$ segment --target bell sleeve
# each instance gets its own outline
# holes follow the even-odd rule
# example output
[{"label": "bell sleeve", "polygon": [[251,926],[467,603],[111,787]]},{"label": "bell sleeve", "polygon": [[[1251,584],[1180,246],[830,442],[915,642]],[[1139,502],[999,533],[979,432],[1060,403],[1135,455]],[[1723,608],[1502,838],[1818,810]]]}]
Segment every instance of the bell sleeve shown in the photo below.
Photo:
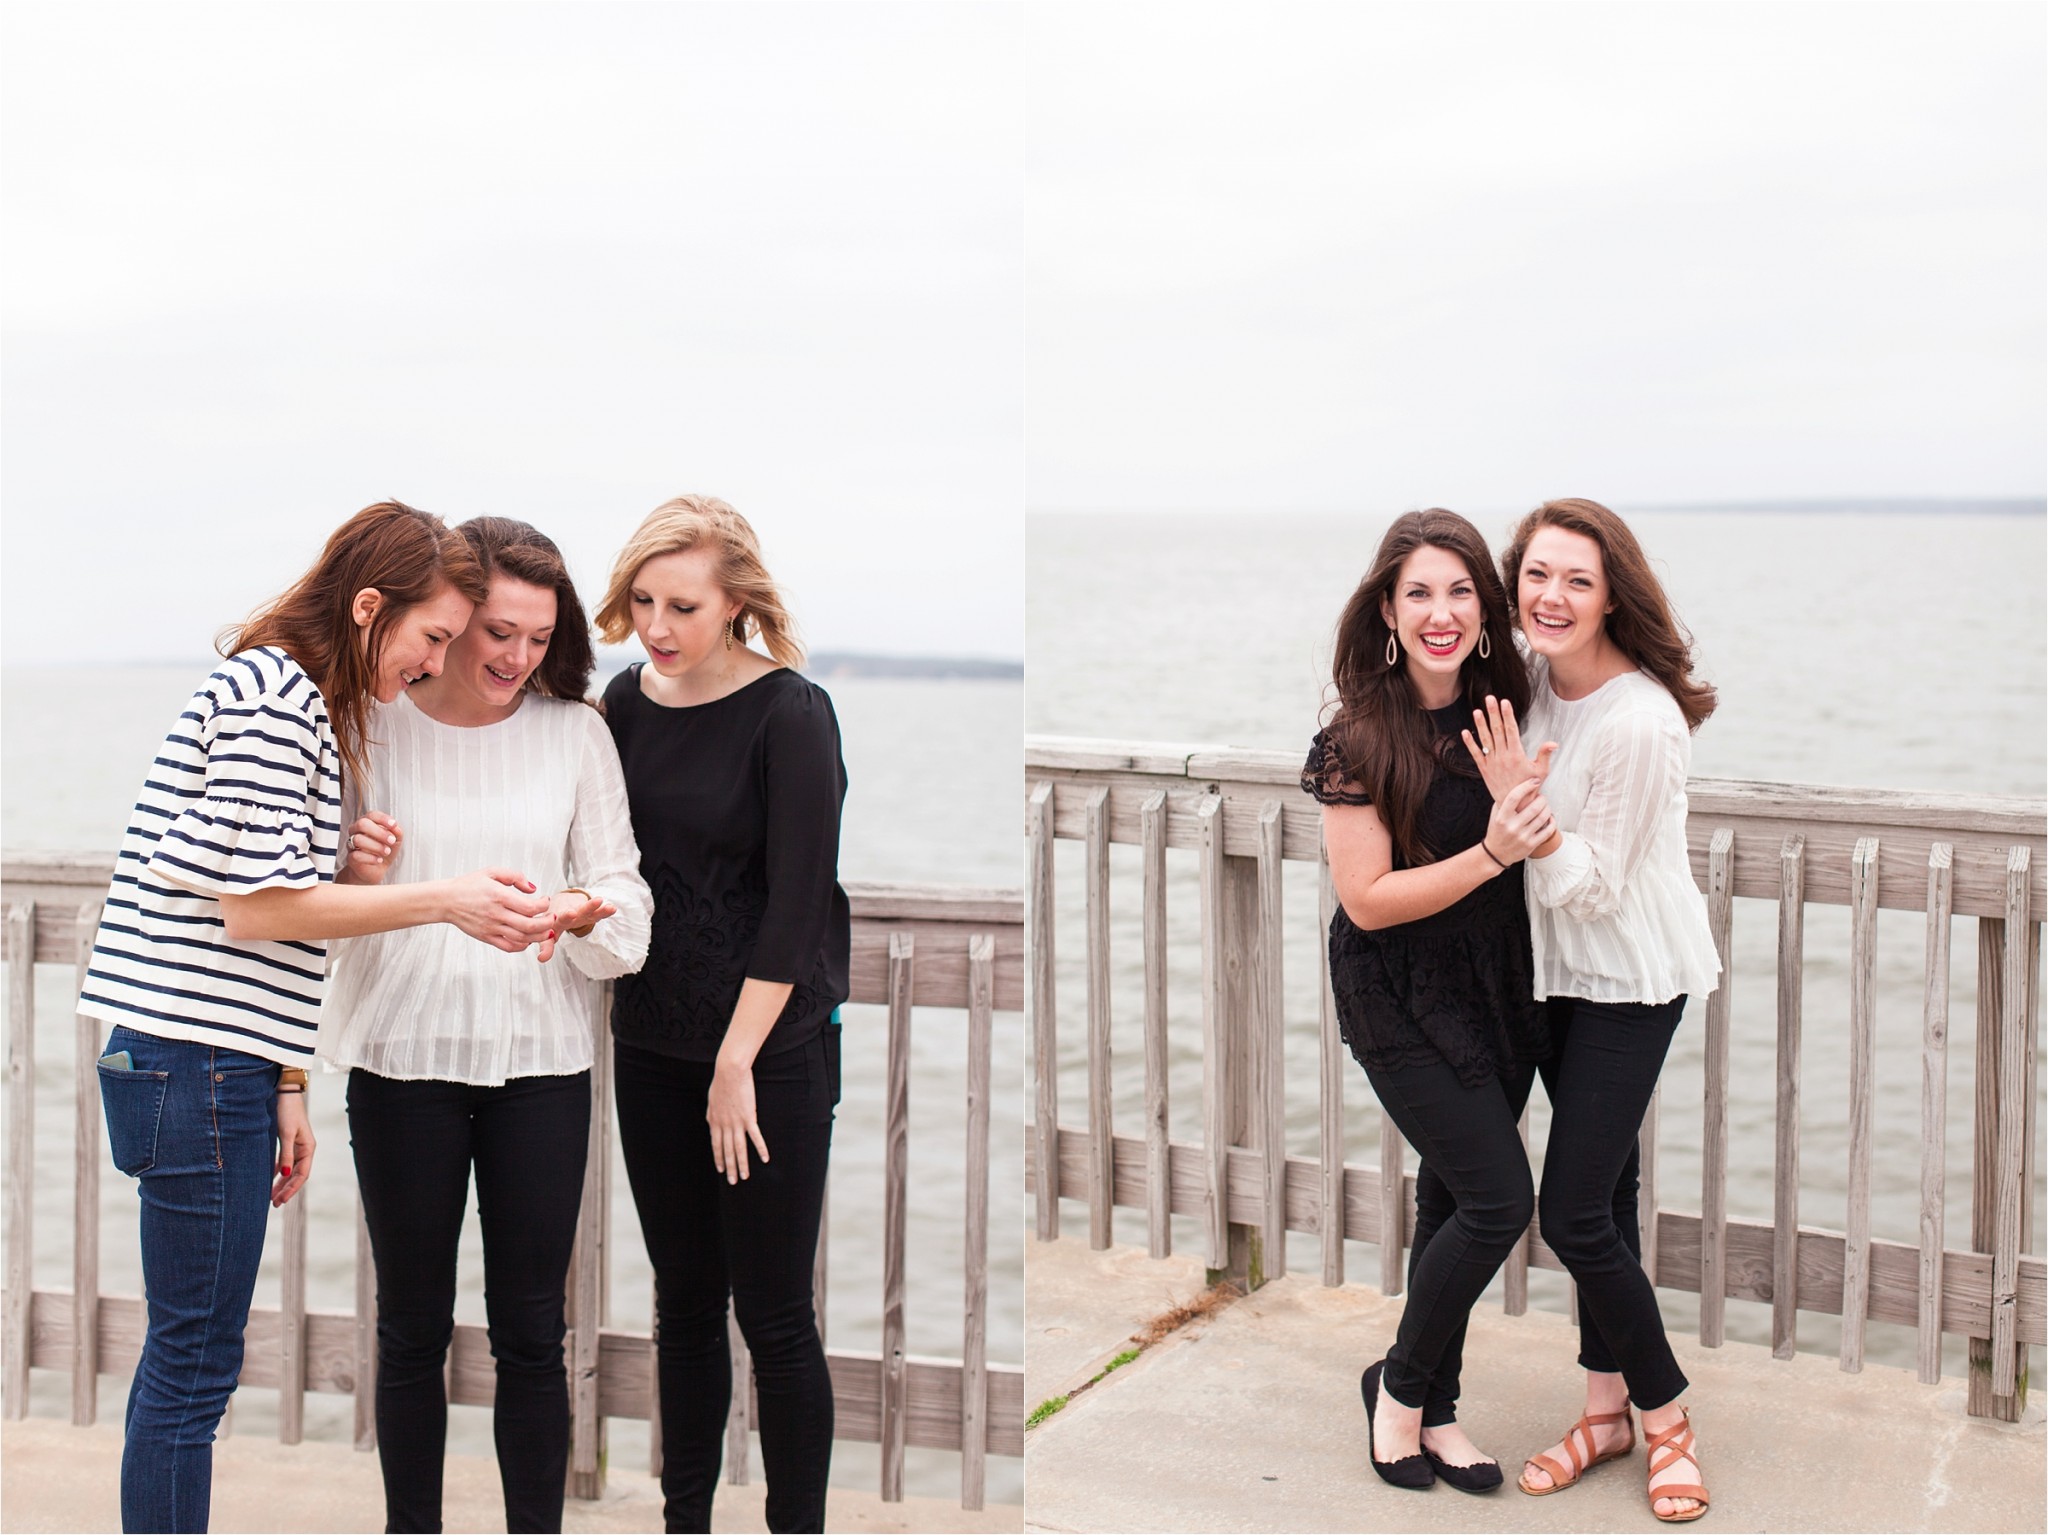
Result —
[{"label": "bell sleeve", "polygon": [[1574,830],[1562,833],[1561,846],[1548,855],[1526,860],[1528,888],[1535,901],[1585,923],[1619,911],[1623,893],[1653,846],[1659,828],[1684,786],[1687,754],[1683,725],[1676,717],[1646,710],[1619,715],[1601,732],[1584,809]]},{"label": "bell sleeve", "polygon": [[770,715],[764,737],[766,901],[746,977],[780,984],[809,981],[826,946],[828,929],[838,910],[837,869],[841,814],[846,784],[838,726],[828,695],[813,685],[798,689]]},{"label": "bell sleeve", "polygon": [[617,907],[615,914],[598,922],[588,935],[562,934],[559,951],[581,974],[598,981],[638,971],[645,961],[651,932],[652,904],[650,891],[639,871],[640,855],[632,831],[627,795],[617,750],[605,720],[593,709],[579,709],[577,723],[581,735],[582,760],[567,847],[567,866],[571,884]]}]

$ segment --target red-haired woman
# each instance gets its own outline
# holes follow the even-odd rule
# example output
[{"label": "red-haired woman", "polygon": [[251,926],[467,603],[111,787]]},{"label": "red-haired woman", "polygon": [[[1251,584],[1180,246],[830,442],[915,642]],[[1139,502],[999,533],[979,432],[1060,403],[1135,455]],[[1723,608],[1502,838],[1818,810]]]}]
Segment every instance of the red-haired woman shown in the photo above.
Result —
[{"label": "red-haired woman", "polygon": [[291,1199],[310,1173],[314,1147],[303,1098],[325,981],[326,940],[442,921],[510,952],[547,937],[547,903],[521,875],[501,868],[385,891],[336,880],[343,784],[361,779],[368,707],[439,671],[447,644],[465,628],[484,583],[467,546],[436,518],[393,502],[362,510],[332,535],[312,570],[229,637],[224,659],[177,718],[146,776],[120,849],[78,1010],[113,1025],[98,1069],[115,1165],[138,1179],[148,1329],[128,1402],[121,1488],[124,1529],[190,1532],[208,1527],[213,1433],[237,1378],[268,1208]]},{"label": "red-haired woman", "polygon": [[1393,1346],[1361,1378],[1373,1470],[1391,1485],[1421,1489],[1440,1479],[1465,1491],[1486,1492],[1502,1484],[1499,1465],[1476,1448],[1455,1420],[1468,1311],[1530,1223],[1534,1193],[1517,1126],[1548,1039],[1542,1014],[1531,1000],[1531,959],[1519,863],[1551,830],[1549,809],[1533,782],[1495,802],[1456,744],[1473,706],[1488,695],[1523,696],[1524,672],[1510,642],[1508,608],[1482,537],[1462,516],[1436,508],[1396,518],[1339,623],[1334,668],[1337,710],[1312,745],[1301,783],[1319,801],[1338,909],[1330,925],[1330,971],[1342,1035],[1366,1072],[1384,1109],[1418,1151],[1417,1222],[1405,1307]]},{"label": "red-haired woman", "polygon": [[[1505,696],[1476,711],[1466,742],[1490,789],[1507,803],[1539,778],[1558,825],[1529,859],[1526,880],[1536,996],[1545,1006],[1556,1053],[1542,1070],[1553,1109],[1540,1195],[1542,1235],[1577,1283],[1587,1410],[1559,1445],[1528,1460],[1519,1483],[1525,1492],[1542,1496],[1574,1484],[1588,1467],[1633,1450],[1632,1401],[1649,1442],[1649,1489],[1654,1516],[1665,1523],[1696,1520],[1708,1503],[1681,1394],[1688,1385],[1665,1335],[1653,1287],[1641,1267],[1637,1203],[1639,1130],[1686,999],[1711,993],[1720,971],[1702,897],[1690,873],[1685,836],[1690,735],[1715,709],[1715,690],[1693,677],[1690,644],[1634,535],[1618,515],[1593,501],[1548,502],[1521,520],[1501,565],[1531,657],[1530,702],[1521,724]],[[1524,734],[1545,744],[1533,759],[1523,751]]]}]

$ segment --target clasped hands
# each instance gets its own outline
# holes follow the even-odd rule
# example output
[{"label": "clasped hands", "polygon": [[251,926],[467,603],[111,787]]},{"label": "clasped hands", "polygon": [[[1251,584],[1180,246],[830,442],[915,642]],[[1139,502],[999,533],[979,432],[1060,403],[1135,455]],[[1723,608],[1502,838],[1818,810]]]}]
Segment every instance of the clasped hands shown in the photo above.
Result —
[{"label": "clasped hands", "polygon": [[1486,839],[1487,851],[1503,864],[1553,851],[1561,838],[1541,786],[1549,773],[1558,744],[1545,742],[1532,759],[1527,753],[1511,705],[1488,694],[1484,708],[1473,710],[1474,727],[1460,734],[1494,801]]},{"label": "clasped hands", "polygon": [[[615,905],[580,890],[565,890],[550,897],[540,896],[536,885],[519,872],[502,869],[486,869],[450,881],[450,921],[472,936],[510,953],[538,945],[538,961],[547,963],[564,931],[587,930],[590,925],[616,914]],[[345,837],[343,867],[338,877],[349,883],[380,885],[397,857],[403,834],[395,818],[380,812],[369,812],[352,823]]]}]

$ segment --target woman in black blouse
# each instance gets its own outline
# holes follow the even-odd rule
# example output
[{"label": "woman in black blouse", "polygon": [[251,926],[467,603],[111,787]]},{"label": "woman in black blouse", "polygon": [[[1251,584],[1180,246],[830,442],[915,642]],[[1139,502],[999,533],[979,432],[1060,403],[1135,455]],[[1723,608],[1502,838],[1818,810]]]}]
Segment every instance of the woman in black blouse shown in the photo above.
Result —
[{"label": "woman in black blouse", "polygon": [[616,982],[613,1019],[620,1142],[657,1282],[665,1524],[669,1531],[708,1531],[729,1402],[728,1295],[753,1360],[771,1531],[821,1531],[834,1422],[832,1385],[814,1315],[812,1277],[839,1077],[837,1006],[847,998],[851,917],[835,871],[845,776],[830,698],[796,670],[803,656],[748,522],[721,500],[690,496],[667,502],[648,517],[619,556],[596,624],[608,643],[636,634],[650,658],[614,678],[603,699],[624,772],[642,872],[654,895],[653,933],[645,968]]},{"label": "woman in black blouse", "polygon": [[1339,622],[1334,660],[1335,712],[1310,749],[1301,784],[1322,804],[1325,840],[1339,907],[1330,927],[1330,971],[1341,1030],[1386,1111],[1421,1156],[1407,1301],[1393,1347],[1362,1376],[1373,1469],[1391,1485],[1423,1489],[1439,1478],[1468,1492],[1501,1485],[1499,1465],[1474,1447],[1455,1420],[1468,1311],[1530,1222],[1535,1196],[1517,1126],[1548,1039],[1543,1010],[1532,1000],[1531,953],[1519,862],[1549,835],[1552,817],[1533,779],[1495,803],[1461,747],[1460,732],[1485,696],[1525,701],[1528,683],[1511,641],[1504,593],[1481,536],[1462,516],[1433,508],[1395,520]]}]

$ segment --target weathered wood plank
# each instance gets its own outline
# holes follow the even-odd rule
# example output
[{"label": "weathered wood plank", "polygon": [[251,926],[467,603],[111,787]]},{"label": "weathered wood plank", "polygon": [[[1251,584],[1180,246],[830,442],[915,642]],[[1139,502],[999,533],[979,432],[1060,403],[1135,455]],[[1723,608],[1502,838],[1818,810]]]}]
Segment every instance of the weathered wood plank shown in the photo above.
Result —
[{"label": "weathered wood plank", "polygon": [[1639,1178],[1637,1221],[1641,1261],[1647,1277],[1655,1284],[1658,1280],[1658,1238],[1660,1158],[1661,1086],[1653,1086],[1638,1138]]},{"label": "weathered wood plank", "polygon": [[1281,803],[1269,801],[1260,814],[1261,841],[1257,869],[1258,918],[1256,987],[1261,1001],[1256,1013],[1259,1036],[1253,1055],[1252,1088],[1255,1140],[1264,1158],[1265,1192],[1260,1227],[1263,1276],[1270,1281],[1287,1273],[1285,1098],[1284,1042],[1285,1038],[1283,954],[1284,935],[1283,866],[1281,847]]},{"label": "weathered wood plank", "polygon": [[[1342,1285],[1346,1274],[1343,1228],[1345,1152],[1343,1086],[1346,1053],[1338,1030],[1326,940],[1318,943],[1317,958],[1319,1014],[1319,1204],[1317,1229],[1320,1235],[1323,1285],[1333,1287]],[[1335,895],[1325,847],[1318,871],[1318,935],[1327,935],[1335,917]]]},{"label": "weathered wood plank", "polygon": [[[100,1134],[102,1110],[96,1065],[105,1026],[96,1018],[74,1014],[75,1165],[74,1178],[73,1292],[85,1321],[75,1332],[72,1365],[72,1420],[75,1425],[90,1425],[96,1421],[98,1361],[96,1316],[99,1290]],[[92,949],[92,938],[81,936],[74,955],[75,998],[83,991]],[[97,901],[81,905],[75,915],[82,936],[97,930],[101,906]]]},{"label": "weathered wood plank", "polygon": [[[2002,916],[1978,921],[1976,1040],[1973,1103],[1973,1152],[1971,1182],[1971,1248],[1990,1262],[1994,1243],[1999,1074],[2006,974],[2007,926]],[[1967,1410],[1970,1415],[2016,1422],[2019,1408],[2016,1395],[1995,1396],[1992,1390],[1991,1329],[1988,1307],[1979,1328],[1973,1331],[1967,1347],[1968,1373]]]},{"label": "weathered wood plank", "polygon": [[[1730,1025],[1732,1002],[1732,938],[1734,833],[1723,826],[1711,838],[1707,900],[1710,928],[1721,966],[1718,984],[1707,999],[1704,1071],[1702,1154],[1702,1273],[1699,1338],[1704,1347],[1720,1347],[1725,1337],[1725,1238],[1727,1206]],[[1645,1255],[1654,1251],[1654,1241],[1644,1242]],[[1655,1210],[1654,1194],[1643,1205]]]},{"label": "weathered wood plank", "polygon": [[1945,1240],[1945,1160],[1947,1129],[1947,1056],[1951,937],[1952,861],[1950,844],[1936,842],[1929,856],[1924,1000],[1921,1120],[1922,1124],[1918,1346],[1918,1378],[1927,1385],[1941,1380],[1942,1338],[1940,1327],[1943,1249]]},{"label": "weathered wood plank", "polygon": [[1778,928],[1773,1257],[1772,1349],[1775,1358],[1788,1359],[1795,1354],[1798,1305],[1797,1262],[1801,1125],[1800,1108],[1803,999],[1805,839],[1800,833],[1787,834],[1781,847]]},{"label": "weathered wood plank", "polygon": [[1142,960],[1144,983],[1144,1052],[1148,1194],[1146,1202],[1148,1253],[1157,1260],[1171,1253],[1171,1227],[1169,1203],[1169,1141],[1165,793],[1156,790],[1141,803],[1142,859]]},{"label": "weathered wood plank", "polygon": [[[1534,1222],[1510,1252],[1503,1266],[1503,1308],[1506,1315],[1518,1316],[1526,1314],[1528,1299],[1528,1275],[1531,1243],[1534,1235]],[[1518,1123],[1518,1134],[1526,1157],[1529,1140],[1529,1117],[1526,1106]],[[1646,1246],[1644,1255],[1646,1260],[1652,1255]]]},{"label": "weathered wood plank", "polygon": [[2023,1197],[2024,1128],[2026,1121],[2026,1035],[2028,1004],[2029,848],[2015,845],[2010,852],[2005,923],[2007,940],[2000,1026],[1995,1201],[1993,1232],[1992,1357],[1992,1390],[1994,1397],[2013,1395],[2017,1392],[2015,1309]]},{"label": "weathered wood plank", "polygon": [[1404,1141],[1392,1118],[1382,1109],[1380,1114],[1379,1163],[1377,1170],[1379,1209],[1376,1234],[1379,1248],[1381,1293],[1388,1296],[1400,1295],[1405,1288],[1404,1237],[1404,1212],[1409,1200],[1404,1187]]},{"label": "weathered wood plank", "polygon": [[1110,959],[1110,881],[1107,812],[1108,787],[1099,785],[1088,797],[1085,878],[1088,1120],[1091,1146],[1097,1148],[1088,1190],[1090,1250],[1105,1250],[1111,1245],[1114,1213],[1110,1195],[1112,1138]]},{"label": "weathered wood plank", "polygon": [[587,1500],[603,1498],[607,1472],[607,1431],[598,1404],[599,1335],[607,1319],[610,1165],[610,1069],[609,994],[596,1025],[590,1083],[591,1103],[584,1176],[565,1297],[569,1336],[565,1341],[571,1420],[571,1436],[566,1488],[567,1496]]},{"label": "weathered wood plank", "polygon": [[1208,797],[1198,813],[1204,836],[1199,848],[1200,923],[1202,942],[1203,1106],[1204,1141],[1208,1172],[1204,1217],[1207,1268],[1225,1270],[1229,1260],[1227,1173],[1230,1137],[1225,1006],[1226,922],[1220,800]]},{"label": "weathered wood plank", "polygon": [[307,1366],[306,1341],[307,1247],[310,1185],[301,1188],[283,1209],[281,1224],[281,1302],[280,1306],[278,1434],[280,1444],[298,1444],[303,1440]]},{"label": "weathered wood plank", "polygon": [[891,964],[892,974],[886,1079],[883,1239],[881,1495],[884,1501],[899,1502],[903,1499],[903,1458],[907,1427],[906,1337],[905,1304],[907,1289],[906,1253],[913,940],[906,934],[892,940]]},{"label": "weathered wood plank", "polygon": [[731,1368],[731,1386],[725,1434],[724,1478],[728,1485],[742,1486],[750,1484],[750,1434],[753,1422],[754,1394],[751,1358],[733,1310],[729,1306],[726,1318],[727,1343]]},{"label": "weathered wood plank", "polygon": [[1853,854],[1850,970],[1849,1153],[1840,1362],[1842,1370],[1854,1373],[1862,1370],[1868,1300],[1876,1009],[1875,950],[1879,844],[1876,838],[1860,839]]},{"label": "weathered wood plank", "polygon": [[[1035,1113],[1032,1131],[1036,1166],[1041,1169],[1058,1166],[1059,1107],[1057,1057],[1057,1010],[1055,957],[1053,784],[1041,783],[1032,787],[1029,800],[1027,844],[1027,900],[1029,919],[1030,1008],[1034,1058]],[[1058,1179],[1040,1176],[1036,1181],[1036,1237],[1043,1242],[1059,1237]]]},{"label": "weathered wood plank", "polygon": [[0,1317],[4,1317],[4,1361],[0,1361],[0,1411],[8,1421],[26,1416],[28,1397],[33,1259],[34,1119],[34,979],[39,921],[38,906],[31,900],[9,906],[4,919],[5,958],[8,969],[7,1010],[7,1138],[5,1290],[0,1299]]},{"label": "weathered wood plank", "polygon": [[980,933],[970,940],[970,990],[965,1167],[963,1334],[959,1426],[962,1451],[961,1502],[964,1509],[980,1510],[985,1500],[988,1398],[987,1322],[989,1284],[990,1118],[993,1022],[994,935]]},{"label": "weathered wood plank", "polygon": [[375,1386],[377,1366],[376,1324],[377,1297],[372,1249],[359,1191],[354,1201],[355,1223],[355,1303],[351,1323],[351,1384],[353,1399],[353,1446],[361,1453],[376,1449]]}]

